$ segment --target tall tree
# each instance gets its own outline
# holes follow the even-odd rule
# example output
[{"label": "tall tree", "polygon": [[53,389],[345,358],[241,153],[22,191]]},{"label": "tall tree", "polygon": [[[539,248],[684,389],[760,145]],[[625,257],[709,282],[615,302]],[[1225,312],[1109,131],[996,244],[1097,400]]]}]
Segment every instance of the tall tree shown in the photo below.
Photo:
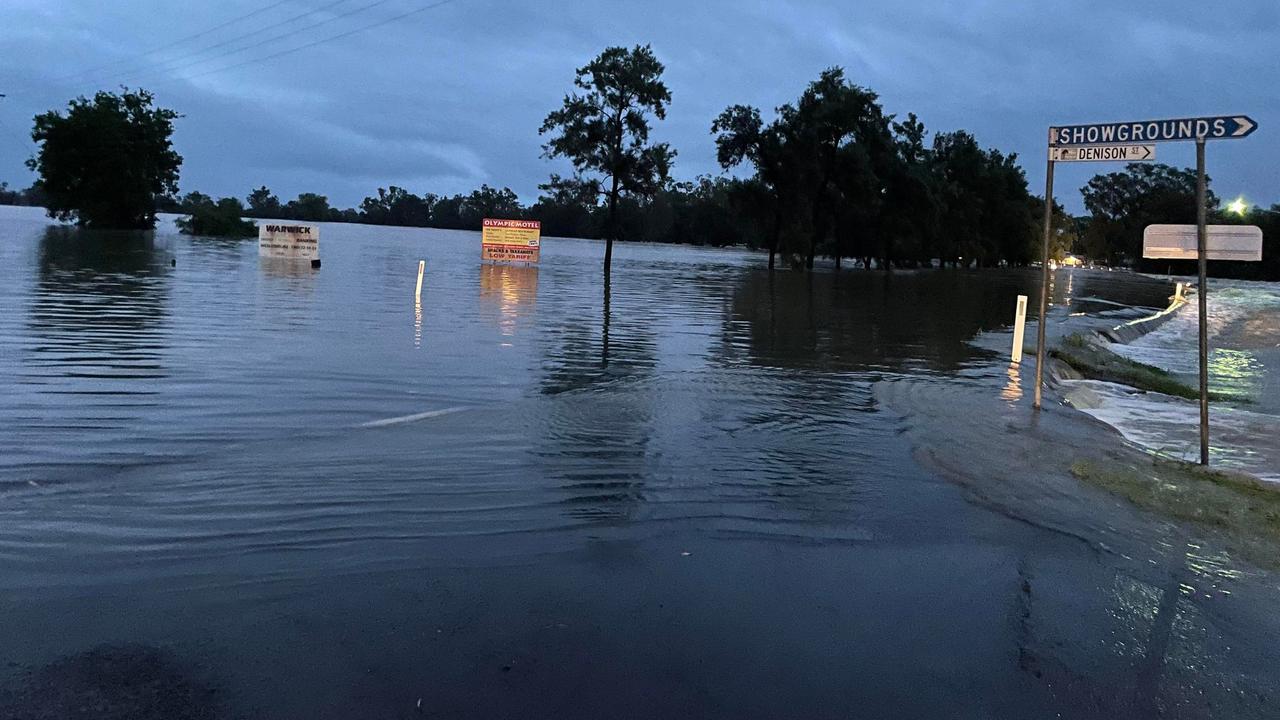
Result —
[{"label": "tall tree", "polygon": [[247,197],[247,215],[251,217],[268,218],[280,217],[281,209],[281,204],[278,198],[264,185],[252,191]]},{"label": "tall tree", "polygon": [[618,203],[621,196],[651,197],[668,178],[675,152],[665,143],[649,143],[650,116],[663,120],[672,95],[661,79],[664,67],[647,45],[632,48],[610,47],[588,64],[577,70],[574,84],[580,91],[566,95],[561,108],[549,113],[540,129],[540,134],[553,134],[544,147],[544,157],[565,157],[571,161],[578,175],[593,174],[601,178],[607,200],[605,275],[610,273],[613,240],[618,236]]},{"label": "tall tree", "polygon": [[736,197],[741,205],[751,210],[766,223],[765,243],[769,251],[768,268],[773,271],[786,215],[791,212],[796,195],[795,174],[789,172],[783,131],[778,120],[765,125],[758,108],[742,105],[733,105],[722,112],[711,125],[711,132],[716,135],[717,160],[726,171],[747,161],[755,167],[754,182],[736,187]]},{"label": "tall tree", "polygon": [[378,188],[376,197],[366,197],[362,202],[360,208],[361,219],[365,222],[375,224],[422,227],[430,224],[432,207],[438,199],[435,195],[429,193],[425,196],[419,196],[393,185],[388,189]]},{"label": "tall tree", "polygon": [[296,199],[288,202],[282,210],[285,217],[289,219],[308,221],[325,221],[330,219],[331,208],[327,196],[311,193],[301,193]]},{"label": "tall tree", "polygon": [[935,180],[930,162],[931,156],[925,141],[927,136],[926,128],[914,113],[909,113],[906,120],[892,124],[898,158],[884,179],[885,192],[879,223],[882,248],[881,266],[887,268],[895,261],[909,261],[912,265],[929,261],[940,233],[939,205]]},{"label": "tall tree", "polygon": [[[886,173],[894,148],[888,117],[883,113],[876,94],[847,80],[841,67],[832,67],[822,72],[819,78],[809,85],[795,105],[784,105],[779,111],[789,153],[799,158],[794,165],[804,187],[811,218],[811,232],[805,267],[812,268],[815,254],[828,242],[837,219],[842,219],[844,231],[867,235],[875,232],[873,221],[883,200],[882,176]],[[838,259],[843,252],[846,238],[837,238],[832,254]]]},{"label": "tall tree", "polygon": [[461,208],[461,217],[468,229],[480,229],[484,218],[488,217],[501,218],[519,218],[524,212],[514,191],[506,187],[497,189],[484,184],[465,198]]},{"label": "tall tree", "polygon": [[32,139],[41,146],[36,154],[27,165],[39,175],[36,185],[45,194],[49,216],[91,227],[130,229],[154,227],[157,196],[176,194],[181,158],[172,148],[173,121],[181,116],[173,110],[154,107],[151,92],[123,90],[120,94],[100,91],[90,100],[80,96],[69,103],[65,114],[55,110],[35,116]]}]

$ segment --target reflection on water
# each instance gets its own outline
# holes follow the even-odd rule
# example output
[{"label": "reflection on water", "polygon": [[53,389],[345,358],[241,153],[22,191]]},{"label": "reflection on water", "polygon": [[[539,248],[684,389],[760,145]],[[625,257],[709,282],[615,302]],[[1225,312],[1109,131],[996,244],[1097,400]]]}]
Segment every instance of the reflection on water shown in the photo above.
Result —
[{"label": "reflection on water", "polygon": [[415,297],[414,302],[414,349],[420,349],[422,344],[422,323],[423,319],[421,297]]},{"label": "reflection on water", "polygon": [[[39,340],[29,347],[28,365],[38,368],[59,368],[61,377],[94,380],[163,377],[161,358],[163,349],[162,334],[169,288],[165,277],[168,272],[149,233],[115,233],[79,231],[72,228],[57,226],[48,228],[40,242],[37,285],[28,314],[28,326]],[[66,390],[87,393],[103,389],[93,382],[84,382]]]},{"label": "reflection on water", "polygon": [[[976,275],[965,272],[931,272],[804,274],[749,272],[733,291],[730,322],[726,326],[728,349],[748,362],[765,366],[850,369],[921,367],[936,370],[953,370],[974,356],[970,341],[977,332],[1009,325],[1018,294],[1026,294],[1030,273],[993,271]],[[1061,305],[1066,299],[1057,296],[1054,301]]]},{"label": "reflection on water", "polygon": [[538,269],[536,265],[516,265],[497,263],[482,263],[480,267],[480,296],[483,302],[494,311],[501,333],[505,337],[513,336],[516,332],[520,318],[530,316],[535,312],[538,286]]},{"label": "reflection on water", "polygon": [[[287,281],[292,289],[313,289],[318,275],[323,270],[311,266],[310,261],[276,257],[259,257],[258,263],[265,277]],[[232,251],[239,250],[243,253],[243,246],[248,244],[241,241],[234,241],[240,244],[240,249],[228,243],[220,243],[223,249],[229,253],[227,257],[234,257],[240,254]]]},{"label": "reflection on water", "polygon": [[544,350],[542,393],[551,398],[542,441],[537,443],[537,455],[546,472],[564,493],[563,502],[569,517],[597,522],[617,522],[633,517],[645,499],[645,480],[649,475],[648,448],[654,433],[654,403],[658,401],[652,382],[657,350],[656,339],[642,319],[616,324],[612,322],[611,277],[604,277],[597,321],[585,315],[553,320],[555,330]]},{"label": "reflection on water", "polygon": [[169,259],[150,233],[89,232],[62,226],[46,227],[39,237],[35,282],[26,300],[25,327],[18,337],[6,341],[6,371],[13,379],[4,421],[6,441],[0,441],[6,463],[21,465],[68,455],[67,450],[92,445],[105,451],[127,436],[132,418],[157,411],[158,385],[173,373],[167,364],[171,285]]},{"label": "reflection on water", "polygon": [[1011,403],[1015,403],[1021,399],[1023,395],[1021,384],[1021,368],[1019,363],[1010,363],[1007,371],[1008,381],[1001,391],[1000,395],[1001,399]]}]

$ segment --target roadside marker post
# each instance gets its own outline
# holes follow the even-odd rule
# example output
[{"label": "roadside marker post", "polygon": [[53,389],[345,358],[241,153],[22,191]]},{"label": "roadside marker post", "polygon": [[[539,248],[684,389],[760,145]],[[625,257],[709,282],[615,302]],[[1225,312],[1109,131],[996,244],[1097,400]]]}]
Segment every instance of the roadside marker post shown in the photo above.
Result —
[{"label": "roadside marker post", "polygon": [[1197,289],[1199,314],[1200,456],[1200,464],[1209,465],[1208,451],[1207,274],[1208,245],[1206,197],[1205,146],[1207,140],[1238,139],[1251,135],[1257,128],[1257,122],[1243,114],[1206,117],[1061,126],[1050,127],[1048,137],[1049,155],[1046,182],[1043,267],[1037,349],[1037,364],[1034,409],[1041,408],[1042,367],[1045,359],[1045,330],[1050,273],[1048,267],[1054,167],[1056,162],[1129,161],[1154,158],[1154,148],[1148,143],[1187,141],[1196,142],[1197,170],[1197,246],[1199,285]]},{"label": "roadside marker post", "polygon": [[1022,359],[1025,331],[1025,323],[1028,298],[1026,295],[1018,295],[1016,305],[1012,349],[1012,362],[1019,365]]}]

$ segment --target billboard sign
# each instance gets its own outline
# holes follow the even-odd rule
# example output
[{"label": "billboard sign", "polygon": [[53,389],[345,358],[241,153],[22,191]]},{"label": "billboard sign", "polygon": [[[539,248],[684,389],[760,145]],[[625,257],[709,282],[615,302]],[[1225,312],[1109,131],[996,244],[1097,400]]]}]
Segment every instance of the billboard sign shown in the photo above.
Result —
[{"label": "billboard sign", "polygon": [[531,220],[519,220],[484,218],[482,226],[482,260],[527,262],[536,263],[540,258],[540,222]]},{"label": "billboard sign", "polygon": [[319,259],[318,246],[319,228],[315,225],[263,223],[258,226],[259,234],[259,257],[314,261]]}]

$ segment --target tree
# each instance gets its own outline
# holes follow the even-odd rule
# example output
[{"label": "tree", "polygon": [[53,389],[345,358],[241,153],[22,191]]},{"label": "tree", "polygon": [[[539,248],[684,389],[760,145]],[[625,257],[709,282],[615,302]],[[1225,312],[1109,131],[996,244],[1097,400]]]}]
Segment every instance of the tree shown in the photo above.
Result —
[{"label": "tree", "polygon": [[599,182],[577,178],[563,178],[556,174],[552,174],[548,183],[539,185],[542,194],[528,212],[529,217],[541,221],[543,233],[550,236],[575,237],[598,237],[597,204],[600,193]]},{"label": "tree", "polygon": [[129,229],[154,227],[157,196],[176,193],[181,157],[172,148],[173,121],[181,116],[173,110],[153,107],[153,95],[143,90],[132,92],[124,88],[120,94],[100,91],[91,100],[80,96],[69,103],[65,114],[53,110],[35,117],[32,138],[41,147],[27,165],[40,176],[36,184],[46,196],[49,216],[65,221],[72,220],[89,227]]},{"label": "tree", "polygon": [[539,134],[554,133],[544,147],[544,158],[566,157],[570,160],[579,176],[588,173],[600,176],[607,200],[605,275],[610,273],[613,240],[618,237],[618,203],[622,196],[651,197],[667,180],[675,153],[666,143],[649,143],[650,115],[663,120],[672,95],[661,79],[664,67],[647,45],[632,48],[609,47],[587,65],[577,70],[574,85],[584,92],[566,94],[562,107],[546,116]]},{"label": "tree", "polygon": [[[207,202],[192,204],[189,217],[177,219],[177,223],[182,233],[193,235],[221,237],[251,237],[257,234],[255,223],[241,219],[245,209],[237,198],[230,197],[220,199],[215,203],[206,196],[202,196]],[[190,193],[188,198],[199,193]]]},{"label": "tree", "polygon": [[930,261],[940,235],[940,205],[937,194],[937,184],[931,164],[931,155],[925,141],[927,136],[926,128],[914,113],[908,113],[907,120],[892,124],[898,161],[894,163],[884,180],[885,191],[879,226],[883,244],[882,267],[889,268],[891,260],[908,260],[913,266]]},{"label": "tree", "polygon": [[213,207],[215,203],[212,197],[203,193],[197,191],[193,191],[188,193],[179,200],[177,211],[186,214],[190,214],[199,209]]},{"label": "tree", "polygon": [[993,266],[1003,260],[1013,264],[1025,264],[1038,255],[1035,232],[1036,224],[1025,175],[1018,164],[1016,154],[1006,154],[996,149],[983,150],[971,134],[964,130],[934,135],[932,158],[940,201],[941,226],[946,229],[938,248],[940,260]]},{"label": "tree", "polygon": [[461,220],[467,229],[480,229],[484,218],[488,217],[499,218],[518,218],[524,213],[516,194],[508,188],[496,189],[484,184],[465,198],[460,209]]},{"label": "tree", "polygon": [[250,192],[246,199],[248,207],[246,213],[249,217],[268,218],[281,217],[281,205],[279,199],[264,185]]},{"label": "tree", "polygon": [[768,268],[773,271],[775,264],[775,255],[779,249],[785,215],[792,211],[796,196],[795,175],[788,172],[783,130],[777,120],[765,126],[758,108],[736,104],[722,112],[712,124],[711,132],[716,135],[717,160],[726,171],[748,161],[756,168],[753,182],[737,186],[734,195],[739,205],[764,222],[768,226],[765,243],[769,252]]},{"label": "tree", "polygon": [[[1081,190],[1086,208],[1092,215],[1089,232],[1091,245],[1105,253],[1106,260],[1113,264],[1137,262],[1141,256],[1142,234],[1147,225],[1157,223],[1196,223],[1196,172],[1191,169],[1179,169],[1163,164],[1130,163],[1124,171],[1096,175]],[[1206,204],[1210,211],[1218,206],[1218,201],[1211,191],[1206,193]]]},{"label": "tree", "polygon": [[313,193],[301,193],[296,199],[288,202],[283,209],[282,214],[288,219],[307,221],[325,221],[330,219],[331,210],[327,197]]},{"label": "tree", "polygon": [[365,222],[375,224],[424,227],[430,224],[432,208],[438,198],[432,194],[421,197],[396,186],[391,185],[389,189],[378,188],[378,197],[365,197],[360,208],[360,217]]},{"label": "tree", "polygon": [[889,126],[890,118],[884,115],[876,93],[847,81],[842,68],[834,67],[826,70],[808,86],[796,104],[778,108],[787,154],[794,158],[790,168],[798,177],[810,214],[810,235],[806,255],[806,267],[812,269],[815,254],[831,240],[833,227],[839,222],[842,232],[836,235],[829,253],[839,260],[850,243],[859,241],[870,247],[885,188],[882,182],[895,150]]},{"label": "tree", "polygon": [[[1076,252],[1077,246],[1082,244],[1077,219],[1068,213],[1064,207],[1055,199],[1053,205],[1049,255],[1052,260],[1061,262],[1066,255]],[[1044,199],[1033,195],[1030,199],[1030,211],[1034,218],[1034,238],[1030,252],[1038,259],[1042,250]]]},{"label": "tree", "polygon": [[10,190],[7,182],[0,182],[0,205],[33,206],[41,206],[45,204],[45,199],[38,187],[34,185],[24,190]]}]

